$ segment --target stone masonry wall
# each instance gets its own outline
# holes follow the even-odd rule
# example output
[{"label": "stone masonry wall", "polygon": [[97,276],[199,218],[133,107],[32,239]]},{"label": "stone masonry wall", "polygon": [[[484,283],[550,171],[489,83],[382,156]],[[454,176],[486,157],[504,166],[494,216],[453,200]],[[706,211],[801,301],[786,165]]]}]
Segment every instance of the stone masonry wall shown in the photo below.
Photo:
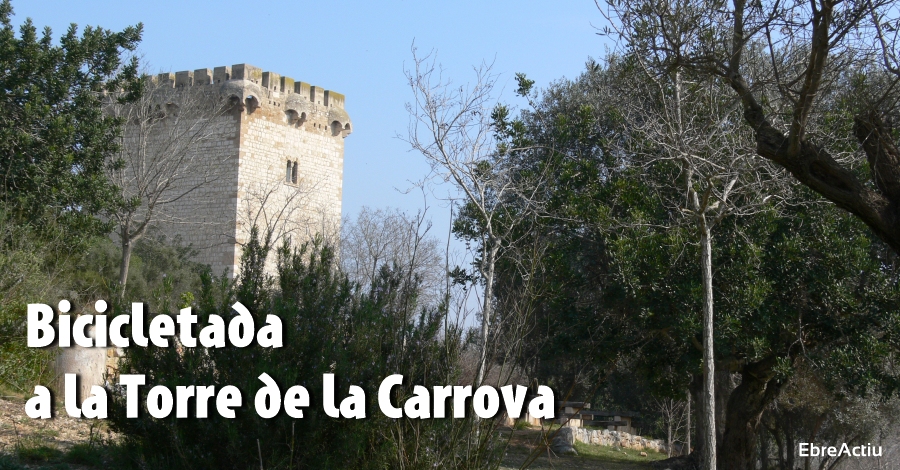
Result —
[{"label": "stone masonry wall", "polygon": [[[219,104],[213,116],[198,116],[196,120],[207,119],[205,136],[191,145],[192,158],[205,162],[204,170],[173,185],[173,193],[213,174],[215,179],[168,206],[157,228],[169,238],[179,236],[184,244],[192,244],[200,253],[195,260],[210,265],[214,273],[234,276],[239,268],[241,245],[247,241],[251,227],[256,224],[263,233],[269,232],[276,247],[285,239],[295,246],[315,235],[334,236],[339,230],[341,211],[344,139],[353,129],[344,107],[344,95],[244,64],[232,66],[161,74],[153,79],[160,87],[173,89],[159,105],[170,121],[175,122],[174,113],[181,113],[178,125],[190,128],[192,120],[186,117],[195,107],[180,109],[178,104],[200,96]],[[149,140],[151,146],[166,148],[174,133],[161,127]],[[273,255],[268,267],[275,268]],[[138,138],[131,134],[125,140]]]},{"label": "stone masonry wall", "polygon": [[[571,427],[574,433],[575,440],[587,444],[617,447],[644,451],[649,450],[663,453],[667,453],[667,444],[664,440],[658,439],[647,439],[637,435],[633,435],[625,432],[608,430],[588,429],[580,427]],[[677,443],[674,446],[672,455],[681,455],[682,451],[681,445]]]},{"label": "stone masonry wall", "polygon": [[[287,238],[294,247],[318,234],[328,237],[335,235],[340,220],[341,212],[344,130],[333,131],[327,107],[317,104],[310,105],[302,122],[291,122],[292,116],[280,106],[270,105],[268,100],[259,108],[242,115],[239,175],[237,241],[242,244],[248,239],[250,229],[254,223],[262,230],[271,230],[273,239],[278,245]],[[288,164],[297,166],[296,171],[287,169]],[[268,264],[274,266],[275,258],[271,257]],[[234,254],[239,259],[240,253]]]},{"label": "stone masonry wall", "polygon": [[[191,144],[190,148],[180,150],[191,153],[184,158],[196,160],[186,167],[184,175],[172,182],[169,197],[185,192],[189,188],[197,187],[188,194],[160,208],[154,228],[171,240],[178,237],[183,244],[190,244],[199,252],[194,260],[211,266],[215,274],[220,275],[226,270],[231,275],[234,256],[235,218],[237,203],[239,141],[240,135],[240,116],[229,113],[222,115],[202,118],[210,121],[203,124],[203,138]],[[158,147],[153,152],[171,151],[166,142],[178,134],[182,136],[191,131],[184,128],[199,127],[198,119],[187,118],[179,120],[178,125],[183,130],[153,129],[149,145]]]}]

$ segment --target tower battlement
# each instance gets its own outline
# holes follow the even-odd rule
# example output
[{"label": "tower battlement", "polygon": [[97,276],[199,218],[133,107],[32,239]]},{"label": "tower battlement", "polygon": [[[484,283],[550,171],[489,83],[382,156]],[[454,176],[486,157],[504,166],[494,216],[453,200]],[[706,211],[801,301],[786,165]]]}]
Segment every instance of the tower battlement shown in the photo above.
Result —
[{"label": "tower battlement", "polygon": [[268,98],[281,98],[273,95],[294,95],[313,104],[344,109],[345,98],[343,94],[320,87],[269,71],[264,71],[260,68],[249,64],[235,64],[231,66],[220,66],[213,69],[205,68],[184,71],[160,73],[152,79],[158,83],[168,85],[175,88],[217,85],[223,85],[229,82],[245,81],[256,85],[269,94]]},{"label": "tower battlement", "polygon": [[[199,251],[196,260],[232,277],[238,272],[242,247],[247,242],[252,225],[257,225],[264,232],[295,246],[317,234],[330,235],[340,229],[344,140],[353,130],[343,94],[243,63],[227,66],[162,73],[149,77],[160,92],[156,97],[165,115],[173,118],[156,133],[141,140],[165,150],[184,148],[185,160],[198,161],[199,174],[185,178],[183,184],[204,183],[169,208],[173,222],[159,226],[170,236],[178,236]],[[197,102],[213,102],[216,106],[196,107]],[[138,140],[138,136],[125,136]]]}]

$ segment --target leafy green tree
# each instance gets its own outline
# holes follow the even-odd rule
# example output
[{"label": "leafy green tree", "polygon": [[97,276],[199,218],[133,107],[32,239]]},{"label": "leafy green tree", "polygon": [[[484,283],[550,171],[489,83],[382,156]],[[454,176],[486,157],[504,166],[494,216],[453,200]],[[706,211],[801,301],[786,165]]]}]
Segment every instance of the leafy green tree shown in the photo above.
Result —
[{"label": "leafy green tree", "polygon": [[96,245],[98,235],[106,236],[110,226],[97,217],[120,202],[107,176],[109,167],[117,164],[114,157],[120,134],[120,121],[104,115],[100,110],[107,92],[123,90],[122,100],[132,99],[138,89],[137,60],[126,55],[136,47],[141,35],[141,25],[116,32],[89,27],[80,34],[74,24],[56,45],[48,27],[40,34],[29,19],[24,22],[17,33],[11,22],[13,10],[9,0],[0,2],[0,118],[0,345],[0,385],[19,393],[28,393],[36,383],[47,384],[52,381],[52,353],[25,345],[25,312],[27,303],[37,301],[49,302],[64,297],[73,300],[71,291],[96,289],[102,282],[94,275],[75,271],[87,252]]},{"label": "leafy green tree", "polygon": [[115,32],[96,27],[86,27],[80,35],[74,23],[55,45],[49,27],[40,36],[29,18],[23,23],[17,35],[11,22],[13,10],[9,0],[0,4],[0,73],[0,105],[5,110],[0,118],[0,200],[15,219],[41,227],[44,232],[58,228],[69,241],[108,231],[109,227],[94,216],[112,207],[118,202],[114,188],[107,178],[107,170],[118,148],[120,121],[102,114],[101,107],[105,93],[126,89],[123,99],[131,99],[140,91],[136,57],[127,58],[124,53],[134,50],[141,38],[141,24]]},{"label": "leafy green tree", "polygon": [[[637,166],[617,140],[635,137],[619,124],[616,107],[597,90],[617,78],[613,71],[591,66],[585,75],[599,75],[598,79],[554,84],[532,108],[508,124],[512,138],[542,142],[554,152],[535,152],[522,167],[524,172],[551,159],[555,169],[545,207],[555,209],[542,218],[543,228],[530,234],[548,239],[541,282],[549,286],[540,302],[533,335],[527,340],[539,354],[531,362],[539,377],[575,377],[590,366],[599,377],[618,364],[626,364],[658,394],[681,398],[687,386],[697,392],[701,360],[699,315],[703,289],[696,274],[697,240],[693,232],[671,227],[674,215],[665,203],[664,181],[677,179],[678,169],[668,164]],[[895,256],[857,220],[800,192],[783,214],[763,207],[755,216],[722,221],[711,264],[717,267],[713,288],[719,302],[718,326],[714,336],[717,366],[741,377],[735,390],[725,390],[724,425],[717,455],[721,468],[749,468],[761,414],[790,379],[793,365],[801,357],[810,361],[834,387],[861,393],[875,391],[888,395],[896,390],[898,372],[890,367],[900,320],[895,306],[899,296]],[[499,278],[509,285],[515,285],[515,270],[502,265]]]}]

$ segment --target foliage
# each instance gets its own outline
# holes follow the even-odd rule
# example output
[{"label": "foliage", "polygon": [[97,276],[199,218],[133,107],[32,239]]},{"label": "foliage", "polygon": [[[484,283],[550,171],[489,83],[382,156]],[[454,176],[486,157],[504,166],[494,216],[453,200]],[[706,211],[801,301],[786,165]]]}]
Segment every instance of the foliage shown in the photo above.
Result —
[{"label": "foliage", "polygon": [[118,204],[113,187],[106,176],[117,148],[121,122],[102,114],[103,93],[124,89],[123,100],[133,99],[137,90],[136,59],[126,57],[127,51],[133,51],[141,37],[141,25],[118,32],[89,27],[80,34],[74,24],[55,46],[49,27],[39,36],[30,20],[25,21],[16,33],[11,23],[12,7],[8,0],[0,3],[0,70],[0,102],[4,110],[0,123],[0,227],[0,385],[18,393],[30,392],[34,384],[48,384],[53,379],[50,367],[54,356],[48,349],[35,350],[25,347],[25,313],[27,303],[38,301],[50,303],[57,299],[79,297],[73,289],[89,291],[98,287],[91,279],[83,279],[73,270],[100,235],[108,232],[109,226],[97,216]]},{"label": "foliage", "polygon": [[64,456],[64,460],[69,463],[89,466],[94,467],[100,467],[103,462],[103,452],[101,448],[92,444],[76,444],[69,448]]},{"label": "foliage", "polygon": [[47,462],[59,459],[62,455],[61,451],[55,448],[44,445],[33,445],[30,443],[22,443],[18,447],[16,453],[18,457],[21,461],[32,463]]},{"label": "foliage", "polygon": [[124,58],[124,52],[134,50],[141,37],[141,24],[116,32],[88,26],[79,36],[77,26],[72,25],[55,46],[48,27],[39,38],[36,27],[28,19],[23,23],[17,36],[11,23],[12,7],[9,0],[4,0],[0,5],[0,69],[7,71],[0,78],[0,101],[4,110],[0,123],[0,171],[4,176],[0,189],[0,201],[6,204],[14,219],[40,228],[38,235],[55,228],[72,243],[82,238],[108,231],[107,225],[94,216],[117,204],[114,187],[106,178],[106,170],[117,148],[121,122],[101,112],[102,94],[121,89],[129,91],[122,99],[133,99],[138,90],[137,58]]},{"label": "foliage", "polygon": [[[377,412],[376,389],[385,376],[402,372],[405,384],[395,389],[398,403],[411,393],[413,384],[428,386],[455,382],[458,375],[456,363],[461,347],[460,331],[442,328],[446,305],[418,305],[417,298],[418,280],[384,267],[367,292],[358,292],[337,267],[334,249],[316,242],[291,253],[285,246],[278,253],[278,275],[272,278],[264,269],[267,254],[253,229],[250,242],[245,246],[239,278],[233,286],[205,275],[193,307],[203,327],[212,313],[228,312],[233,301],[240,301],[251,311],[258,328],[267,314],[278,315],[284,326],[284,348],[264,349],[255,344],[239,349],[232,347],[206,350],[202,348],[132,348],[119,372],[147,374],[148,385],[164,385],[172,389],[179,385],[237,385],[245,400],[249,404],[262,384],[257,378],[264,372],[276,379],[283,391],[293,385],[304,385],[313,401],[301,420],[293,420],[283,414],[271,419],[261,419],[246,405],[234,420],[214,416],[207,419],[153,419],[142,409],[140,419],[125,419],[123,397],[115,391],[110,424],[134,446],[147,466],[173,468],[240,468],[259,465],[258,444],[267,468],[286,468],[296,465],[323,468],[421,468],[430,467],[479,468],[497,461],[499,456],[489,428],[492,424],[463,420],[390,420]],[[322,394],[322,375],[336,373],[339,399],[347,396],[349,385],[360,385],[366,392],[367,419],[329,419],[317,403]],[[148,387],[143,388],[140,399],[145,400]]]},{"label": "foliage", "polygon": [[[180,293],[197,291],[200,285],[200,274],[209,268],[190,260],[196,253],[192,246],[183,244],[178,236],[170,240],[163,234],[153,232],[148,236],[136,242],[124,298],[129,301],[149,302],[151,308],[155,309],[163,302],[176,305]],[[106,237],[95,240],[89,247],[84,257],[78,260],[74,269],[78,274],[72,278],[72,290],[81,293],[82,297],[92,297],[108,299],[117,296],[119,288],[118,281],[121,251],[115,242]]]},{"label": "foliage", "polygon": [[60,279],[65,277],[67,259],[59,259],[59,255],[67,252],[64,241],[59,239],[51,240],[36,236],[32,227],[21,225],[12,220],[7,211],[0,204],[0,387],[18,394],[31,392],[35,384],[49,384],[53,379],[52,363],[54,356],[50,350],[28,348],[26,344],[26,305],[36,299],[49,299],[58,296],[64,287],[60,285]]},{"label": "foliage", "polygon": [[[97,299],[111,299],[116,297],[116,281],[118,274],[119,254],[113,242],[105,237],[94,238],[81,243],[86,252],[70,251],[64,240],[49,240],[34,235],[30,228],[12,222],[0,212],[0,287],[0,386],[17,394],[29,394],[37,384],[53,386],[55,351],[47,348],[28,348],[26,344],[26,308],[28,303],[39,302],[54,305],[59,299],[66,299],[76,305],[83,305]],[[124,300],[147,302],[151,309],[163,304],[176,305],[182,292],[194,292],[200,287],[199,275],[206,268],[189,260],[192,250],[178,241],[153,236],[136,243],[134,265]]]},{"label": "foliage", "polygon": [[16,459],[9,455],[4,454],[0,454],[0,470],[21,470],[25,468],[25,467],[17,463]]},{"label": "foliage", "polygon": [[807,366],[801,363],[797,369],[794,378],[781,395],[769,407],[763,416],[762,425],[763,431],[759,444],[759,456],[761,460],[777,462],[777,469],[791,469],[799,467],[803,461],[810,461],[813,465],[822,464],[821,468],[836,468],[844,458],[805,458],[799,456],[797,442],[825,442],[846,443],[850,445],[868,445],[883,446],[884,461],[891,461],[891,447],[895,441],[892,436],[897,427],[900,403],[896,397],[886,400],[874,393],[862,396],[855,394],[833,394],[821,379],[813,374]]},{"label": "foliage", "polygon": [[[872,233],[900,254],[900,226],[894,208],[900,201],[897,135],[893,128],[897,113],[897,85],[900,81],[900,36],[896,35],[899,18],[893,1],[848,2],[821,0],[801,2],[692,0],[668,2],[611,0],[597,3],[608,23],[602,33],[619,36],[622,54],[637,57],[651,76],[689,71],[727,85],[741,111],[747,129],[752,130],[756,154],[785,168],[796,180],[865,222]],[[856,98],[839,114],[828,113],[848,88],[856,88]],[[855,141],[856,146],[848,152],[846,143]],[[823,115],[831,122],[821,127]]]},{"label": "foliage", "polygon": [[[542,238],[546,244],[538,282],[546,287],[536,306],[535,322],[525,342],[534,354],[522,361],[538,379],[551,383],[560,394],[590,398],[599,381],[617,369],[628,370],[651,394],[681,399],[700,371],[700,320],[701,292],[696,234],[672,222],[678,217],[664,201],[679,197],[668,189],[679,175],[677,167],[664,161],[639,165],[627,150],[642,144],[633,130],[622,126],[617,103],[628,96],[617,94],[616,81],[627,62],[614,60],[606,67],[591,65],[579,80],[558,82],[541,95],[528,95],[532,106],[514,119],[505,117],[501,128],[520,148],[525,141],[542,150],[511,156],[525,173],[546,165],[552,177],[541,194],[546,212],[533,230],[519,233],[523,240]],[[718,303],[715,337],[716,359],[729,372],[741,374],[746,384],[762,378],[766,396],[735,398],[727,410],[750,410],[748,399],[770,401],[791,377],[795,361],[806,356],[832,389],[861,394],[874,391],[888,396],[896,391],[900,371],[891,369],[900,322],[895,305],[900,298],[895,255],[857,220],[819,202],[807,192],[797,190],[778,211],[774,204],[760,206],[753,215],[723,220],[716,235],[713,265],[717,267],[713,286]],[[506,264],[499,267],[501,285],[514,286],[520,281],[517,267]],[[497,289],[501,296],[515,288]]]}]

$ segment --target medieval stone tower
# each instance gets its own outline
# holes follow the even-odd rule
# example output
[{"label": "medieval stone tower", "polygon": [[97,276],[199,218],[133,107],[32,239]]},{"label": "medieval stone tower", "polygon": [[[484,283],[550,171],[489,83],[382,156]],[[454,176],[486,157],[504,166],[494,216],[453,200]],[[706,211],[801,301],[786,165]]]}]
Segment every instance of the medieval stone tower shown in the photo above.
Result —
[{"label": "medieval stone tower", "polygon": [[[255,225],[264,233],[269,232],[275,247],[286,241],[295,247],[315,234],[333,236],[338,230],[341,214],[344,139],[353,129],[345,109],[343,95],[246,64],[160,74],[153,80],[171,99],[163,113],[190,113],[193,106],[185,97],[200,97],[215,104],[206,115],[186,120],[185,129],[205,118],[202,138],[195,138],[190,149],[182,150],[202,165],[193,167],[194,180],[187,178],[177,184],[195,189],[168,205],[166,218],[157,225],[167,237],[177,236],[198,250],[197,261],[211,266],[214,273],[232,277],[238,272],[242,245],[248,240],[251,227]],[[172,145],[157,134],[149,145]],[[274,254],[268,262],[274,267]]]}]

